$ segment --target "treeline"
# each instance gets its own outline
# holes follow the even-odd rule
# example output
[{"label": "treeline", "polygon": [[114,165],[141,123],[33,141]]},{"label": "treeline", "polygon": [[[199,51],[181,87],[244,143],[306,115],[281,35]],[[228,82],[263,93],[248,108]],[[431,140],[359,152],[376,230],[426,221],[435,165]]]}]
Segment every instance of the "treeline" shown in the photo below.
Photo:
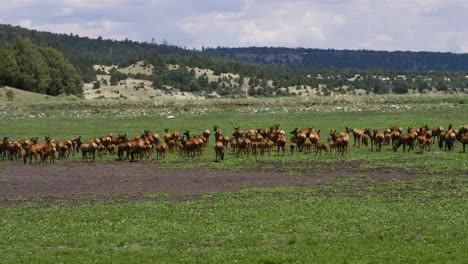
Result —
[{"label": "treeline", "polygon": [[68,94],[73,94],[78,96],[82,96],[83,92],[81,79],[73,65],[69,63],[62,53],[52,48],[42,47],[35,45],[28,39],[24,38],[19,38],[11,45],[4,44],[0,45],[0,85],[6,85],[29,91],[51,95]]},{"label": "treeline", "polygon": [[291,66],[330,68],[378,69],[425,71],[437,70],[442,71],[468,71],[468,54],[459,54],[447,52],[428,52],[396,51],[392,52],[386,51],[358,50],[313,49],[301,48],[250,47],[240,48],[229,48],[220,47],[203,49],[205,53],[223,55],[234,58],[238,58],[258,63],[267,64],[279,64]]}]

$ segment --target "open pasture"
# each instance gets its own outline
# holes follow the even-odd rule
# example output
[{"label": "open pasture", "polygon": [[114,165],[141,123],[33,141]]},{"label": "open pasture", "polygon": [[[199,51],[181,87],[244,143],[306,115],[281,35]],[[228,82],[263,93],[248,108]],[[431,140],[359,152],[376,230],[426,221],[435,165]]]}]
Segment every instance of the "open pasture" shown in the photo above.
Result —
[{"label": "open pasture", "polygon": [[397,125],[403,128],[454,124],[455,128],[468,123],[468,107],[466,95],[431,98],[414,97],[303,99],[281,99],[238,101],[153,102],[101,101],[62,103],[7,103],[0,106],[3,135],[15,140],[38,136],[42,143],[46,134],[59,142],[79,135],[85,140],[109,134],[141,135],[147,129],[162,136],[165,128],[199,134],[209,128],[212,133],[209,145],[200,157],[189,158],[170,152],[165,160],[158,160],[153,156],[141,162],[117,161],[115,156],[106,155],[93,162],[82,162],[79,155],[55,163],[24,165],[22,161],[0,161],[0,217],[1,255],[4,262],[91,262],[201,262],[281,263],[286,262],[459,262],[465,260],[468,232],[466,228],[468,181],[468,153],[461,153],[461,144],[457,143],[453,152],[438,149],[436,145],[429,151],[394,152],[390,146],[384,145],[381,152],[371,151],[370,147],[354,147],[351,135],[348,153],[344,155],[317,155],[300,152],[291,155],[288,148],[284,157],[276,154],[238,157],[227,150],[223,162],[215,162],[213,126],[217,126],[230,137],[235,128],[268,128],[278,123],[287,133],[288,147],[291,137],[288,133],[296,128],[311,127],[321,131],[319,142],[326,142],[330,130],[344,131],[345,127],[371,128],[380,130]]}]

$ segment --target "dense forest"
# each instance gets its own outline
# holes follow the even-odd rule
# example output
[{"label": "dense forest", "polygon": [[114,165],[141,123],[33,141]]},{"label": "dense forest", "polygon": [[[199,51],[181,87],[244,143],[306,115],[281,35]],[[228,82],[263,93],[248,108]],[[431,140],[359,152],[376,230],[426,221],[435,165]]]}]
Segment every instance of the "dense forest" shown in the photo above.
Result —
[{"label": "dense forest", "polygon": [[42,47],[32,44],[29,39],[19,38],[11,45],[0,46],[0,85],[7,85],[19,88],[24,90],[52,95],[67,94],[74,94],[79,96],[83,93],[82,86],[82,82],[74,66],[67,61],[63,54],[56,50],[51,48]]},{"label": "dense forest", "polygon": [[[301,49],[266,48],[227,49],[222,48],[214,49],[192,50],[166,44],[144,43],[127,40],[108,40],[101,38],[93,39],[72,34],[58,34],[38,31],[7,25],[0,25],[0,55],[7,60],[0,61],[0,85],[11,85],[22,89],[55,95],[59,93],[81,94],[80,80],[88,83],[97,81],[96,76],[100,73],[92,68],[95,64],[125,67],[139,61],[153,65],[152,75],[136,75],[124,74],[115,69],[110,72],[111,86],[128,77],[148,80],[152,82],[155,89],[175,89],[203,94],[216,93],[222,96],[277,96],[300,95],[306,90],[315,89],[315,94],[324,95],[350,93],[357,89],[374,94],[397,93],[403,94],[413,90],[422,93],[431,91],[448,92],[465,92],[468,85],[468,80],[461,68],[468,67],[468,63],[463,63],[467,55],[439,53],[402,53],[363,51],[332,51]],[[262,62],[275,63],[266,65],[241,59],[228,51],[252,49],[271,54],[276,52],[278,56],[266,56]],[[195,75],[195,68],[211,70],[214,76],[218,76],[216,80],[209,80],[206,74],[199,76]],[[303,54],[301,61],[318,61],[314,67],[292,62],[298,53]],[[293,54],[286,56],[291,62],[279,61],[281,52]],[[444,65],[440,71],[427,71],[437,64]],[[236,77],[221,77],[222,73],[231,74]],[[394,65],[408,65],[394,70]],[[320,60],[315,58],[313,54],[319,54]],[[34,58],[30,63],[24,58]],[[181,66],[175,68],[170,65]]]},{"label": "dense forest", "polygon": [[435,52],[396,51],[392,52],[386,51],[358,50],[313,49],[299,48],[252,47],[240,48],[225,48],[220,47],[203,49],[205,52],[211,54],[221,54],[254,62],[266,64],[282,64],[292,66],[331,68],[381,69],[423,71],[435,70],[444,71],[468,71],[468,54],[462,54]]}]

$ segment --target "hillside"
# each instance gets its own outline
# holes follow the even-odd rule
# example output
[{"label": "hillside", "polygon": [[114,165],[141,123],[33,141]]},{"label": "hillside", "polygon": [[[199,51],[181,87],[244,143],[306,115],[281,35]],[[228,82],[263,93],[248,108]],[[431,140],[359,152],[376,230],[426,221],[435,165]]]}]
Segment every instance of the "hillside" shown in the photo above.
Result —
[{"label": "hillside", "polygon": [[[302,65],[294,61],[305,60],[311,49],[254,48],[267,54],[278,53],[277,57],[268,55],[265,60],[269,63],[279,63],[268,65],[250,62],[222,53],[222,49],[210,49],[203,51],[189,50],[165,44],[141,43],[128,40],[118,41],[99,38],[92,39],[71,34],[57,34],[4,25],[0,25],[0,51],[4,50],[11,63],[0,63],[0,85],[19,84],[18,88],[55,95],[61,93],[82,95],[86,98],[154,98],[170,96],[189,96],[210,98],[227,97],[231,98],[289,96],[320,96],[352,94],[468,93],[468,79],[464,71],[423,71],[378,69],[377,62],[365,62],[371,58],[356,51],[350,52],[353,56],[367,58],[359,62],[362,67],[376,67],[376,69],[340,68],[335,58],[342,57],[342,65],[351,60],[344,51],[338,51],[332,56],[325,52],[315,52],[325,58],[329,56],[328,64],[322,67],[286,66],[281,52],[285,52],[288,64]],[[25,55],[19,56],[17,51],[23,44],[32,47],[41,62],[41,57],[48,58],[47,54],[53,54],[56,60],[45,60],[36,72],[20,71],[21,75],[4,69],[10,67],[15,68],[15,62],[28,62]],[[431,64],[423,64],[414,56],[404,55],[409,64],[414,63],[423,70],[429,68]],[[446,64],[452,68],[462,63],[465,55],[446,54],[449,58],[458,57],[460,62],[452,64],[449,59]],[[395,59],[385,59],[385,52],[368,52],[366,54],[384,56],[382,60],[389,60],[388,66],[399,62]],[[67,69],[64,74],[59,73],[59,69]],[[73,85],[67,87],[70,83],[66,79],[73,80]],[[83,88],[76,76],[85,84]],[[240,50],[251,51],[251,47]],[[65,67],[57,67],[57,65],[68,65]]]}]

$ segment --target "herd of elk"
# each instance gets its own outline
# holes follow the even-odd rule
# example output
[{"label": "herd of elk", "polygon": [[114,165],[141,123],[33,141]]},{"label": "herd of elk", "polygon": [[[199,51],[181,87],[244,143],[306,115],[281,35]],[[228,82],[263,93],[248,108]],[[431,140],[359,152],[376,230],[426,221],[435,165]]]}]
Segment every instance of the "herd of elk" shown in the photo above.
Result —
[{"label": "herd of elk", "polygon": [[[91,138],[87,141],[83,141],[81,136],[57,142],[46,135],[43,143],[38,143],[38,137],[13,141],[6,135],[0,143],[0,158],[11,160],[23,159],[24,163],[32,163],[34,157],[35,163],[54,162],[58,159],[62,160],[81,151],[82,161],[95,160],[96,154],[100,159],[104,155],[116,155],[118,160],[128,160],[133,161],[147,159],[155,152],[156,159],[165,159],[168,152],[173,152],[177,149],[181,155],[190,158],[202,156],[203,150],[208,146],[211,132],[207,129],[196,135],[192,136],[189,130],[181,134],[175,130],[164,129],[164,135],[162,141],[157,133],[153,133],[148,130],[144,130],[143,134],[134,136],[132,140],[127,139],[127,134],[120,134],[115,136],[110,132],[104,136]],[[440,150],[454,151],[457,142],[461,142],[463,154],[468,143],[468,125],[461,126],[457,129],[450,123],[446,131],[441,125],[430,129],[427,125],[419,127],[409,127],[404,135],[401,126],[393,126],[380,131],[368,128],[362,129],[345,127],[344,131],[338,134],[336,130],[330,130],[329,137],[325,144],[320,142],[320,131],[313,128],[296,128],[289,133],[293,136],[289,141],[289,150],[291,155],[300,152],[308,154],[314,151],[316,156],[324,152],[328,154],[343,155],[348,154],[349,136],[352,132],[355,147],[367,146],[370,139],[371,143],[371,150],[381,152],[384,145],[388,145],[396,152],[403,145],[403,151],[415,151],[415,146],[419,146],[420,153],[432,150],[432,146],[436,140]],[[231,137],[224,134],[218,126],[213,126],[215,160],[220,161],[224,160],[226,151],[229,151],[237,156],[277,155],[285,155],[287,143],[286,132],[280,128],[279,123],[267,128],[251,128],[244,131],[239,127],[235,127]]]}]

